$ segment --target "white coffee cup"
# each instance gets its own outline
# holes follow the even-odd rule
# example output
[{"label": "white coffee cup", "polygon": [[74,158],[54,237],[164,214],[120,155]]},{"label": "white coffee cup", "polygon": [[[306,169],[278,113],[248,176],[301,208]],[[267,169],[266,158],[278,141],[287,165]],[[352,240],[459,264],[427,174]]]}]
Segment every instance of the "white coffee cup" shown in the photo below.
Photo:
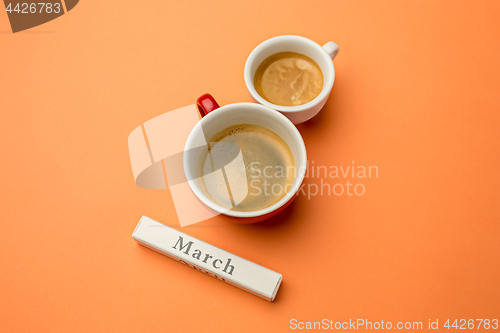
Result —
[{"label": "white coffee cup", "polygon": [[[285,35],[272,38],[263,42],[254,49],[249,56],[246,62],[244,70],[244,77],[246,86],[253,100],[261,104],[281,112],[295,124],[299,124],[308,120],[315,116],[322,108],[326,102],[329,96],[333,86],[335,78],[335,69],[332,61],[339,52],[339,47],[333,42],[329,42],[322,46],[311,40],[304,37],[289,35]],[[254,86],[254,76],[257,69],[262,62],[268,57],[278,52],[296,52],[307,56],[314,60],[322,70],[324,82],[323,87],[319,95],[311,101],[302,105],[294,106],[283,106],[270,103],[259,95]]]},{"label": "white coffee cup", "polygon": [[[305,145],[300,133],[290,120],[281,114],[265,106],[254,103],[239,103],[231,104],[220,107],[210,94],[205,94],[198,99],[197,104],[202,118],[191,132],[186,142],[183,158],[184,173],[192,191],[198,199],[210,209],[229,218],[230,222],[243,223],[254,223],[270,218],[285,209],[297,195],[305,176],[307,165],[307,157]],[[199,168],[203,154],[207,147],[207,141],[225,128],[242,123],[256,124],[264,127],[276,133],[286,142],[292,153],[296,172],[292,186],[280,200],[271,206],[258,210],[246,212],[230,210],[217,204],[208,198],[202,189],[200,182]]]}]

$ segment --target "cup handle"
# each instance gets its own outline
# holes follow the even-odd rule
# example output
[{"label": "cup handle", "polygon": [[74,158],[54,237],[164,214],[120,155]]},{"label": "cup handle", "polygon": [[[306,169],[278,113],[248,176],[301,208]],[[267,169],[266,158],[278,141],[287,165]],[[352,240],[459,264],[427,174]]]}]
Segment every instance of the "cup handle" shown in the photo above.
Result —
[{"label": "cup handle", "polygon": [[218,103],[217,103],[212,95],[208,93],[205,93],[197,99],[197,107],[200,114],[202,118],[209,113],[216,109],[220,107]]},{"label": "cup handle", "polygon": [[339,51],[339,46],[335,43],[331,41],[323,45],[323,49],[329,54],[332,60],[336,57]]}]

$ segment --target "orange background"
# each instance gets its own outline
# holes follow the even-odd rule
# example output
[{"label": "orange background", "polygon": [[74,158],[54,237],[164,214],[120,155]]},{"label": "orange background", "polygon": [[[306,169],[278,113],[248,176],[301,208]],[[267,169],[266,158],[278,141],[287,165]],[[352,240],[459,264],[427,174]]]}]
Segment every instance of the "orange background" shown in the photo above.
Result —
[{"label": "orange background", "polygon": [[[229,332],[288,331],[292,318],[302,321],[365,319],[373,321],[422,321],[427,328],[428,319],[467,319],[500,317],[499,169],[500,1],[263,1],[226,1],[209,2],[189,1],[82,1],[69,14],[25,32],[11,34],[6,12],[0,12],[0,107],[2,116],[0,201],[2,217],[0,236],[0,332],[136,331],[181,332],[225,331]],[[211,92],[221,104],[250,100],[243,82],[243,65],[251,50],[262,41],[281,34],[302,35],[323,44],[331,40],[341,47],[335,62],[336,80],[330,99],[317,117],[298,127],[306,142],[309,160],[321,166],[379,166],[379,178],[348,180],[366,185],[364,196],[300,196],[288,210],[270,221],[255,225],[225,224],[215,219],[181,229],[185,232],[284,274],[284,280],[275,302],[269,303],[140,246],[130,236],[142,214],[170,225],[178,225],[169,190],[144,190],[133,183],[126,138],[136,126],[162,113],[193,103],[201,93]],[[328,179],[329,184],[346,183],[346,179]],[[308,179],[306,183],[318,183],[320,179]]]}]

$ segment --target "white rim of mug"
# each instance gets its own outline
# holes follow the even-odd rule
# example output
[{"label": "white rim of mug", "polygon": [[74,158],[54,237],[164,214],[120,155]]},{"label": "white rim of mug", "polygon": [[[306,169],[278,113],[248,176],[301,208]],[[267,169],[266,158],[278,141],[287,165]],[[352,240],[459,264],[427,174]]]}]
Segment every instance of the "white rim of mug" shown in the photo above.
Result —
[{"label": "white rim of mug", "polygon": [[[221,214],[238,218],[246,218],[262,216],[273,212],[281,207],[294,197],[299,190],[305,176],[307,165],[307,154],[304,141],[300,133],[290,120],[285,116],[265,106],[254,103],[235,103],[222,106],[203,117],[199,122],[205,122],[210,121],[214,118],[222,117],[227,112],[233,112],[237,109],[260,109],[269,112],[269,116],[279,119],[292,134],[298,144],[299,150],[299,155],[303,155],[303,164],[297,168],[297,176],[290,190],[276,203],[268,207],[259,210],[247,212],[236,211],[230,210],[219,205],[210,200],[197,185],[193,185],[197,180],[187,177],[186,166],[189,161],[187,161],[187,154],[184,155],[183,162],[184,172],[187,178],[196,180],[187,182],[191,189],[198,199],[209,208]],[[192,131],[186,140],[185,151],[192,149],[194,136]]]},{"label": "white rim of mug", "polygon": [[[253,98],[263,105],[282,112],[297,112],[306,110],[316,106],[328,96],[333,87],[335,76],[335,71],[332,59],[323,47],[317,43],[305,37],[292,35],[284,35],[271,38],[258,45],[250,54],[245,64],[244,73],[244,78],[246,86]],[[320,54],[332,65],[328,67],[332,74],[327,82],[324,81],[322,90],[318,96],[311,101],[307,103],[295,106],[284,106],[271,103],[264,99],[256,90],[252,79],[251,78],[250,68],[258,54],[277,41],[282,39],[299,40],[308,44],[312,47],[321,51]],[[322,76],[326,76],[324,72]]]}]

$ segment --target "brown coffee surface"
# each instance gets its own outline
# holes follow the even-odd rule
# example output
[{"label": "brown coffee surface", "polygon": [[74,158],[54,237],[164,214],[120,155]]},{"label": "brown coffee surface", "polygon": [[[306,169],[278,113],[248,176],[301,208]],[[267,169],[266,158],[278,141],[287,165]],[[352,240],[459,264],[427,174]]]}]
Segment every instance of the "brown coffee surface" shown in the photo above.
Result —
[{"label": "brown coffee surface", "polygon": [[[246,212],[259,210],[270,206],[277,202],[291,189],[295,176],[295,170],[293,156],[286,142],[278,135],[272,131],[261,126],[252,124],[239,124],[225,129],[216,134],[210,141],[210,147],[201,159],[201,164],[199,169],[201,187],[206,196],[216,204],[233,210]],[[214,180],[203,176],[212,173],[214,169],[221,168],[216,164],[222,160],[229,161],[226,156],[240,153],[241,150],[244,165],[224,162],[223,168],[226,175],[224,183],[220,178]],[[239,203],[230,202],[226,197],[229,189],[233,197],[238,197],[238,192],[249,190],[245,198]],[[230,149],[226,143],[232,143],[240,149]],[[229,178],[229,185],[226,179]],[[244,168],[244,173],[240,172]]]},{"label": "brown coffee surface", "polygon": [[323,85],[323,74],[318,64],[312,59],[304,55],[293,52],[281,52],[272,55],[264,60],[258,67],[254,77],[254,85],[259,95],[269,102],[277,105],[288,106],[302,105],[311,101],[318,96],[322,89]]}]

